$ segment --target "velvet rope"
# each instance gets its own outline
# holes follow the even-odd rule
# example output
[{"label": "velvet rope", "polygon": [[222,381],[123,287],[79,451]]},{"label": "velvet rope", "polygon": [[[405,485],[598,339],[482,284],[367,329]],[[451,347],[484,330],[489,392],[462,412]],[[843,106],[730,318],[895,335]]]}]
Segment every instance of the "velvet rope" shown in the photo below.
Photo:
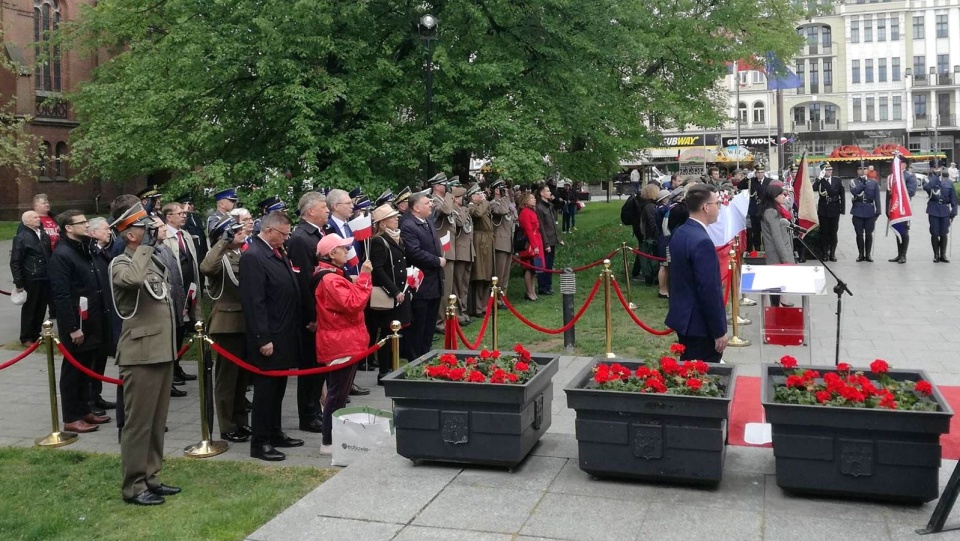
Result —
[{"label": "velvet rope", "polygon": [[642,252],[635,248],[631,248],[631,250],[634,254],[638,256],[656,261],[664,262],[667,258],[663,258]]},{"label": "velvet rope", "polygon": [[117,379],[101,375],[86,367],[77,361],[61,342],[58,338],[54,338],[58,348],[66,360],[82,373],[92,378],[100,381],[117,385],[122,385],[122,379]]},{"label": "velvet rope", "polygon": [[585,312],[587,308],[595,298],[600,286],[601,280],[598,278],[583,305],[570,321],[564,326],[557,329],[549,329],[538,325],[532,322],[519,313],[509,301],[505,295],[502,298],[504,304],[510,312],[522,322],[535,330],[548,334],[560,334],[572,328]]},{"label": "velvet rope", "polygon": [[7,296],[11,296],[11,292],[10,291],[0,290],[0,294]]},{"label": "velvet rope", "polygon": [[0,365],[0,371],[11,366],[22,360],[35,351],[40,346],[40,341],[36,341],[23,352],[17,356],[10,360]]},{"label": "velvet rope", "polygon": [[190,346],[193,344],[194,338],[191,337],[189,341],[185,344],[183,346],[177,353],[176,358],[176,360],[181,360],[181,359],[185,353],[189,350]]},{"label": "velvet rope", "polygon": [[649,333],[658,336],[665,336],[674,332],[672,329],[668,329],[660,331],[650,327],[637,317],[632,310],[630,310],[629,305],[624,296],[617,282],[613,281],[612,284],[618,298],[625,309],[635,323]]},{"label": "velvet rope", "polygon": [[[484,337],[492,312],[494,297],[491,295],[488,299],[485,315],[480,329],[476,341],[472,344],[465,336],[457,319],[453,319],[453,326],[459,339],[468,350],[477,350],[480,346]],[[454,349],[456,349],[456,342],[454,341]]]},{"label": "velvet rope", "polygon": [[[555,269],[548,269],[541,267],[537,267],[526,262],[514,256],[512,259],[524,268],[538,272],[544,272],[554,274],[559,274],[563,273],[563,270]],[[600,259],[591,263],[582,266],[576,267],[572,269],[574,273],[589,269],[602,264],[604,260],[612,258],[620,250],[619,248],[612,251],[608,254]]]},{"label": "velvet rope", "polygon": [[352,357],[347,361],[339,364],[307,369],[281,370],[262,370],[238,358],[228,351],[223,348],[208,337],[203,338],[210,345],[211,349],[219,354],[226,359],[247,371],[261,376],[280,377],[305,376],[330,372],[346,368],[359,362],[380,349],[390,337],[390,336],[384,338],[366,350]]}]

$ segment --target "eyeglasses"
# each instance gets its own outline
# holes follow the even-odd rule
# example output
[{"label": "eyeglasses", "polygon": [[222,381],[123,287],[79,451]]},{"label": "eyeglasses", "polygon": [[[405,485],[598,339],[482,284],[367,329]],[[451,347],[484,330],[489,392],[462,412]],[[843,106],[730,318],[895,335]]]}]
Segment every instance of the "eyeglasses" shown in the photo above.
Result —
[{"label": "eyeglasses", "polygon": [[717,205],[718,208],[721,203],[719,202],[721,201],[717,201],[713,202],[709,202],[705,203],[704,204],[705,207],[711,205]]},{"label": "eyeglasses", "polygon": [[339,202],[334,205],[351,205],[353,204],[352,201],[347,201],[345,202]]},{"label": "eyeglasses", "polygon": [[271,227],[266,228],[272,230],[275,232],[280,234],[285,237],[283,238],[288,238],[291,236],[291,232],[284,232],[272,227]]},{"label": "eyeglasses", "polygon": [[65,225],[71,225],[75,226],[80,225],[86,225],[88,224],[88,220],[85,220],[77,222],[72,222]]}]

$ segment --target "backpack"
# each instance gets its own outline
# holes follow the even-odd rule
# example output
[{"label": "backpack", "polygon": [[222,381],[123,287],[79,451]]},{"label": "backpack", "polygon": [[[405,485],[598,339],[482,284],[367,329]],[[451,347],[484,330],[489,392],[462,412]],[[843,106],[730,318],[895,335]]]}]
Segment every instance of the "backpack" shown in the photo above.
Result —
[{"label": "backpack", "polygon": [[636,195],[630,195],[621,208],[620,215],[621,222],[623,225],[632,226],[636,223],[639,217],[639,211],[636,199]]}]

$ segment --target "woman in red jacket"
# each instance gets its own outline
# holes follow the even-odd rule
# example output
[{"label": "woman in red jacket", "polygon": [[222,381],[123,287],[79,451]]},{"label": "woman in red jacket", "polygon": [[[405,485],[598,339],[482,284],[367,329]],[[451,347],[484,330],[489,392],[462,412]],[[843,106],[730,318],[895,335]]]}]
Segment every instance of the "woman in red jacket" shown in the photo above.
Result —
[{"label": "woman in red jacket", "polygon": [[[345,239],[336,234],[328,234],[316,245],[320,264],[314,277],[317,312],[316,345],[317,361],[322,364],[328,364],[337,359],[348,359],[366,350],[369,342],[369,336],[364,319],[364,310],[371,296],[372,284],[371,271],[373,266],[368,259],[363,263],[359,277],[353,282],[345,276],[344,267],[347,263],[349,249],[353,243],[352,236]],[[326,379],[327,393],[323,406],[323,426],[321,454],[330,454],[332,450],[332,412],[345,406],[357,368],[357,363],[346,368],[329,372]]]},{"label": "woman in red jacket", "polygon": [[[540,229],[540,222],[536,212],[536,199],[533,193],[523,193],[519,198],[520,211],[518,220],[520,226],[528,240],[528,248],[521,252],[517,255],[528,264],[542,269],[544,249]],[[540,271],[535,271],[525,268],[524,278],[526,289],[526,300],[537,301],[535,285],[535,274]]]}]

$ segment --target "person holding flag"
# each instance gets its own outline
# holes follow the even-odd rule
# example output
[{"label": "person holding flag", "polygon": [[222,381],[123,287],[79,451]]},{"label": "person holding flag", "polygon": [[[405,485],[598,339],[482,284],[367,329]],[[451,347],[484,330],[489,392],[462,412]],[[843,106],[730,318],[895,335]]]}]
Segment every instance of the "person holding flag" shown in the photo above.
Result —
[{"label": "person holding flag", "polygon": [[954,185],[947,175],[941,172],[939,169],[923,183],[923,189],[929,196],[926,210],[929,220],[929,228],[934,256],[934,263],[940,262],[949,263],[947,258],[949,226],[958,213],[958,201]]},{"label": "person holding flag", "polygon": [[886,215],[888,219],[888,231],[892,228],[896,237],[897,256],[887,261],[902,264],[906,264],[906,255],[909,244],[909,237],[910,223],[912,219],[912,212],[910,200],[915,194],[917,189],[917,180],[915,175],[909,171],[909,165],[898,153],[893,156],[892,173],[888,178],[888,185],[886,205]]},{"label": "person holding flag", "polygon": [[852,183],[850,190],[852,201],[851,213],[856,236],[856,241],[859,254],[856,262],[873,262],[872,256],[873,234],[876,221],[881,211],[879,183],[868,176],[865,168],[861,166],[858,170],[858,176]]},{"label": "person holding flag", "polygon": [[[372,265],[372,286],[382,288],[395,303],[394,308],[385,310],[368,307],[365,313],[365,321],[371,346],[381,338],[392,334],[390,327],[392,321],[397,320],[403,327],[411,323],[411,296],[407,284],[407,262],[399,227],[399,213],[388,203],[375,208],[372,215],[376,225],[377,234],[371,239],[369,252]],[[378,372],[377,383],[380,386],[382,377],[390,372],[392,367],[392,341],[388,341],[377,353]]]},{"label": "person holding flag", "polygon": [[444,284],[443,268],[448,264],[440,245],[440,240],[431,216],[434,202],[427,192],[417,192],[409,197],[410,204],[409,215],[402,223],[400,236],[407,261],[413,264],[423,271],[423,279],[411,304],[411,325],[406,343],[407,359],[413,360],[430,351],[435,323],[435,316],[439,310]]},{"label": "person holding flag", "polygon": [[[352,229],[349,223],[353,210],[354,203],[347,191],[340,189],[333,189],[327,195],[327,204],[330,214],[328,222],[324,229],[324,235],[334,233],[343,238],[354,238]],[[346,272],[348,276],[355,276],[359,275],[358,263],[360,258],[357,253],[357,242],[348,248],[352,252],[348,254]]]}]

